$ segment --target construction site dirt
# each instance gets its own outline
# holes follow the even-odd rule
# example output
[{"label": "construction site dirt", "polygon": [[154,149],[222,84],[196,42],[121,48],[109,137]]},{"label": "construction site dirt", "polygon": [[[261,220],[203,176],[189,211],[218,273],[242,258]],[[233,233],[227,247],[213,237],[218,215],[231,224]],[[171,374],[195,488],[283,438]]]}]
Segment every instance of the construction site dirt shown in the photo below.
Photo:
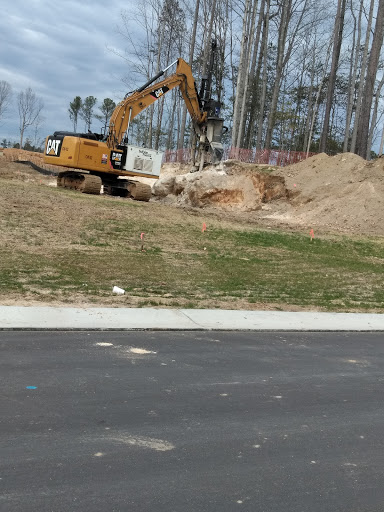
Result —
[{"label": "construction site dirt", "polygon": [[[330,157],[323,153],[288,167],[278,168],[229,161],[223,163],[223,171],[212,171],[213,175],[200,176],[188,175],[188,166],[176,164],[166,164],[162,171],[162,177],[154,188],[160,195],[159,200],[171,204],[182,206],[193,206],[195,188],[202,190],[199,206],[220,208],[220,216],[225,212],[245,221],[259,223],[264,226],[278,226],[284,229],[304,230],[317,229],[324,233],[341,233],[349,235],[384,235],[384,157],[368,162],[354,154],[346,153]],[[162,185],[170,182],[175,177],[174,192],[163,196]],[[196,186],[187,185],[180,191],[182,185],[189,182],[200,184]],[[222,184],[219,192],[217,182]],[[210,191],[212,200],[208,201]],[[216,196],[211,190],[216,189]]]},{"label": "construction site dirt", "polygon": [[[340,233],[350,235],[384,236],[384,157],[368,162],[354,154],[346,153],[330,157],[323,153],[316,155],[291,166],[279,168],[263,165],[246,164],[231,160],[196,173],[190,173],[191,166],[173,163],[163,165],[160,179],[156,181],[142,178],[144,182],[152,185],[152,201],[183,209],[201,210],[212,215],[267,227],[277,227],[300,231],[314,229],[323,233]],[[55,186],[56,182],[55,176],[44,175],[26,164],[8,161],[0,155],[0,179],[9,179]],[[7,201],[6,187],[1,187],[2,203]],[[28,200],[33,201],[33,195]]]}]

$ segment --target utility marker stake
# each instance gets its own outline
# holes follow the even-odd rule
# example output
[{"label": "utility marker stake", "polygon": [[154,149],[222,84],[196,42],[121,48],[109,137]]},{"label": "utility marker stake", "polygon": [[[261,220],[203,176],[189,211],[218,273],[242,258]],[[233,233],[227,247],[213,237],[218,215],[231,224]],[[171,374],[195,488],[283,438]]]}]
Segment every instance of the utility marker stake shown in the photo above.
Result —
[{"label": "utility marker stake", "polygon": [[314,237],[314,231],[312,228],[310,231],[311,243],[313,241]]},{"label": "utility marker stake", "polygon": [[206,224],[204,221],[202,228],[202,232],[204,233],[206,231],[207,227],[206,228]]},{"label": "utility marker stake", "polygon": [[145,233],[143,231],[140,236],[142,243],[141,248],[141,252],[144,252],[144,237]]}]

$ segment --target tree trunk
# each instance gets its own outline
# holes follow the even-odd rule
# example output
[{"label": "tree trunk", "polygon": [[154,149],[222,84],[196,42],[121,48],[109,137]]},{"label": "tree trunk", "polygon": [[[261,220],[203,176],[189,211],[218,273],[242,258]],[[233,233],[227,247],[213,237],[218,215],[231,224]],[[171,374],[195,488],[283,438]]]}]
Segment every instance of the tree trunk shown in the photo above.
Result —
[{"label": "tree trunk", "polygon": [[354,153],[356,150],[356,146],[358,129],[360,121],[360,115],[362,112],[363,92],[364,86],[364,78],[366,74],[367,62],[368,58],[369,44],[371,33],[374,3],[375,0],[371,0],[365,41],[362,62],[360,72],[360,77],[356,105],[354,120],[354,124],[350,151]]},{"label": "tree trunk", "polygon": [[213,0],[212,3],[210,21],[209,19],[209,24],[207,32],[205,34],[205,42],[203,58],[202,69],[202,76],[206,75],[207,70],[212,37],[213,23],[216,13],[216,4],[217,0]]},{"label": "tree trunk", "polygon": [[148,110],[149,116],[148,129],[148,133],[146,145],[149,149],[152,149],[153,143],[153,123],[154,111],[154,107],[152,104]]},{"label": "tree trunk", "polygon": [[380,145],[379,152],[379,156],[382,156],[383,155],[384,143],[384,126],[383,128],[382,135]]},{"label": "tree trunk", "polygon": [[246,66],[247,60],[247,46],[249,31],[251,4],[251,0],[246,0],[244,11],[242,34],[238,72],[233,118],[232,135],[232,146],[236,147],[237,142],[240,122],[241,108],[244,91],[245,75],[247,70]]},{"label": "tree trunk", "polygon": [[307,146],[306,150],[307,158],[309,153],[309,152],[312,141],[313,131],[318,109],[321,92],[325,80],[325,76],[328,65],[329,60],[331,51],[331,46],[332,42],[330,42],[327,52],[326,59],[324,64],[324,68],[323,75],[320,81],[317,92],[315,102],[313,109],[312,116],[309,133]]},{"label": "tree trunk", "polygon": [[267,67],[268,47],[269,25],[270,0],[266,0],[266,9],[264,26],[263,33],[262,49],[263,57],[263,67],[262,84],[260,101],[259,110],[259,116],[257,126],[257,132],[256,149],[261,149],[261,144],[263,132],[264,118],[264,112],[266,100],[267,82]]},{"label": "tree trunk", "polygon": [[248,126],[245,132],[245,147],[249,149],[252,147],[252,141],[255,128],[256,117],[257,111],[260,74],[263,56],[262,53],[263,40],[260,45],[260,41],[264,19],[265,0],[261,0],[260,10],[256,32],[256,36],[253,53],[253,57],[250,71],[250,75],[248,83],[247,95],[250,99],[249,115]]},{"label": "tree trunk", "polygon": [[268,123],[265,143],[265,147],[269,149],[271,145],[274,126],[275,122],[276,112],[282,77],[284,64],[284,52],[287,36],[289,22],[291,14],[292,0],[285,0],[282,5],[281,20],[280,18],[278,41],[277,55],[275,80],[272,95],[271,105],[268,118]]},{"label": "tree trunk", "polygon": [[[311,123],[310,121],[312,117],[313,105],[314,80],[315,76],[315,68],[314,63],[315,59],[313,59],[311,70],[311,76],[310,81],[311,79],[308,97],[308,102],[307,115],[305,121],[304,133],[304,137],[302,151],[306,151],[309,138],[310,127]],[[314,44],[314,55],[315,53],[316,38]]]},{"label": "tree trunk", "polygon": [[[195,8],[193,25],[189,56],[189,64],[192,68],[193,58],[195,47],[197,26],[199,10],[200,0],[196,0],[196,4]],[[187,113],[187,108],[185,102],[184,102],[182,114],[182,117],[180,129],[180,134],[178,146],[178,149],[182,149],[184,145],[184,139],[186,123]]]},{"label": "tree trunk", "polygon": [[172,91],[173,100],[172,102],[171,113],[169,123],[169,127],[167,136],[167,140],[166,149],[170,151],[173,147],[174,141],[174,133],[173,135],[175,120],[175,116],[177,108],[177,95],[174,93],[177,91]]},{"label": "tree trunk", "polygon": [[[361,33],[361,23],[363,7],[363,0],[360,3],[359,16],[357,22],[353,10],[353,5],[351,9],[351,13],[354,19],[354,32],[352,46],[352,58],[354,52],[354,59],[351,59],[348,98],[346,118],[345,133],[343,147],[343,152],[347,152],[349,144],[350,130],[354,100],[355,92],[355,87],[357,76],[358,63],[360,47]],[[357,40],[356,37],[356,24],[357,26]]]},{"label": "tree trunk", "polygon": [[370,115],[373,97],[374,86],[383,39],[384,25],[384,0],[379,0],[375,29],[373,36],[371,51],[369,57],[367,72],[363,95],[360,120],[357,134],[356,145],[356,153],[363,158],[367,158],[368,149],[367,145],[369,128]]},{"label": "tree trunk", "polygon": [[238,131],[236,147],[242,147],[243,143],[243,135],[245,127],[246,115],[246,104],[249,97],[248,93],[249,87],[249,82],[250,72],[249,68],[251,59],[251,54],[253,46],[253,42],[255,31],[255,26],[257,7],[257,0],[254,0],[253,10],[251,19],[250,23],[247,50],[246,60],[245,67],[244,88],[240,112],[239,127]]},{"label": "tree trunk", "polygon": [[344,25],[344,20],[346,4],[346,0],[338,0],[337,15],[336,14],[334,36],[333,53],[332,57],[331,68],[328,85],[323,127],[322,134],[320,139],[319,150],[321,152],[325,152],[327,144],[328,135],[331,110],[332,106],[338,66],[342,41]]},{"label": "tree trunk", "polygon": [[368,149],[367,154],[367,160],[371,160],[371,152],[373,137],[376,125],[378,108],[379,107],[380,97],[381,90],[384,84],[384,74],[380,81],[374,94],[375,99],[374,106],[372,114],[371,125],[369,131],[368,141],[367,146]]}]

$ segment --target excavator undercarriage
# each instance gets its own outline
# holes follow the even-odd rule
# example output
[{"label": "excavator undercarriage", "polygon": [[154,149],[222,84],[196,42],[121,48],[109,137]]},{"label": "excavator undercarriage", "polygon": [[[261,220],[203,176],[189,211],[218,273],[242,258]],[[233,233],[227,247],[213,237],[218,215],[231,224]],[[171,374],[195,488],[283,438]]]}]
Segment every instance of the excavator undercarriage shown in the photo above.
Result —
[{"label": "excavator undercarriage", "polygon": [[101,188],[103,185],[103,193],[109,195],[125,197],[130,197],[139,201],[148,201],[151,197],[151,186],[137,181],[125,179],[120,179],[116,176],[99,176],[90,174],[85,170],[68,170],[59,173],[57,180],[57,187],[66,188],[79,191],[83,193],[98,195],[101,193]]},{"label": "excavator undercarriage", "polygon": [[71,189],[79,191],[84,193],[91,194],[99,195],[101,190],[101,185],[102,183],[100,178],[96,176],[89,174],[72,171],[67,171],[59,173],[57,180],[57,186],[59,187]]}]

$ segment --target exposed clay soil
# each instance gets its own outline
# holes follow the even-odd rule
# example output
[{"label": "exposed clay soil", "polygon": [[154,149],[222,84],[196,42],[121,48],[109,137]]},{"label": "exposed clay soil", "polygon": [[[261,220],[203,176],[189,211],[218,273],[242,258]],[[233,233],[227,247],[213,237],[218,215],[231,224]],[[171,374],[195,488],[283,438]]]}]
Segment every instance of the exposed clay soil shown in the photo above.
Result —
[{"label": "exposed clay soil", "polygon": [[[256,222],[262,225],[303,230],[317,229],[323,232],[356,235],[384,235],[384,157],[369,163],[353,153],[346,153],[330,157],[323,153],[296,164],[283,168],[273,168],[270,176],[279,177],[285,180],[286,196],[263,198],[259,209],[253,207],[253,203],[249,203],[249,210],[245,199],[240,208],[236,208],[236,202],[229,203],[227,198],[210,205],[224,210],[227,215],[230,209],[234,216],[248,222]],[[226,173],[236,177],[239,184],[246,178],[262,174],[266,171],[270,172],[271,168],[266,169],[261,166],[236,162],[227,167]],[[175,164],[167,164],[162,171],[163,179],[173,175],[179,176],[184,172],[188,171],[188,167]],[[168,196],[158,199],[171,204],[185,206],[180,196],[172,199]]]},{"label": "exposed clay soil", "polygon": [[317,155],[305,161],[278,171],[275,173],[285,177],[286,184],[291,196],[289,204],[280,204],[275,208],[270,210],[266,217],[292,225],[303,226],[320,227],[332,232],[340,232],[348,234],[373,235],[384,235],[384,216],[383,212],[384,188],[384,157],[371,162],[367,162],[355,154],[346,153],[330,157],[324,154]]}]

